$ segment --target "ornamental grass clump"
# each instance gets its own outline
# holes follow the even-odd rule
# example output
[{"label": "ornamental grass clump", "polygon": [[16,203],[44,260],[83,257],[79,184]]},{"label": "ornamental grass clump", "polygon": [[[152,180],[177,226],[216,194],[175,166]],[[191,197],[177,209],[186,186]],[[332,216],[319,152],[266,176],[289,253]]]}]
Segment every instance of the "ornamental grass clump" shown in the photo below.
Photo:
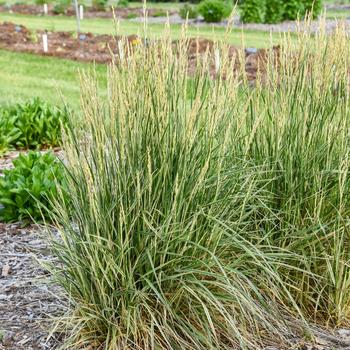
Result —
[{"label": "ornamental grass clump", "polygon": [[349,87],[349,49],[345,29],[339,27],[334,35],[300,33],[295,43],[286,38],[277,54],[273,51],[267,59],[265,70],[252,89],[242,69],[233,73],[233,64],[224,43],[218,44],[221,60],[218,74],[212,79],[208,72],[210,52],[199,61],[194,75],[189,75],[186,37],[175,45],[167,37],[157,44],[135,50],[128,60],[110,66],[108,76],[108,103],[101,102],[94,77],[82,75],[82,92],[83,128],[68,128],[64,142],[67,165],[66,180],[69,191],[69,201],[56,199],[54,217],[61,239],[53,242],[53,250],[59,262],[53,270],[57,281],[67,292],[71,301],[71,311],[62,321],[65,330],[70,330],[66,348],[137,349],[260,349],[266,341],[285,344],[296,335],[310,335],[309,322],[322,320],[335,323],[347,322],[350,302],[349,285],[349,226],[350,154],[348,131],[350,126]]}]

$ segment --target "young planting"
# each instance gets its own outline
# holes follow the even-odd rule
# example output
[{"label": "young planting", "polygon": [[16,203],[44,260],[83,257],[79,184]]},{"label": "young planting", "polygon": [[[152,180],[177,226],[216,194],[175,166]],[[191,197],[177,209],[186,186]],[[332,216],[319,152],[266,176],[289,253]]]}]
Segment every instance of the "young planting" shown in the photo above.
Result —
[{"label": "young planting", "polygon": [[54,154],[30,151],[28,154],[21,154],[18,158],[13,161],[13,169],[5,170],[3,176],[0,177],[0,221],[11,222],[19,222],[26,223],[32,221],[42,221],[43,218],[49,218],[50,206],[53,197],[57,196],[57,183],[62,185],[63,177],[63,166]]},{"label": "young planting", "polygon": [[161,43],[138,49],[128,59],[110,67],[108,77],[108,103],[104,104],[99,97],[97,84],[92,77],[83,76],[82,107],[84,128],[68,128],[64,146],[67,162],[66,182],[69,189],[69,206],[62,193],[53,201],[54,217],[61,239],[52,243],[59,262],[53,270],[58,283],[66,290],[71,300],[71,314],[62,321],[63,330],[70,330],[66,345],[71,348],[136,349],[258,349],[271,341],[288,345],[293,335],[313,336],[307,324],[320,321],[323,325],[349,322],[350,284],[349,216],[350,164],[349,137],[350,121],[349,56],[348,34],[340,26],[333,36],[301,34],[292,46],[287,37],[281,48],[271,51],[264,63],[263,73],[252,88],[248,83],[243,69],[234,72],[225,44],[218,45],[215,56],[220,58],[216,77],[210,78],[208,68],[213,59],[209,53],[199,62],[194,76],[189,74],[186,38],[174,46],[169,38]]},{"label": "young planting", "polygon": [[65,125],[67,118],[67,111],[53,107],[37,99],[32,100],[21,104],[0,108],[0,154],[10,149],[19,148],[29,149],[55,147],[59,145],[61,141],[61,128]]}]

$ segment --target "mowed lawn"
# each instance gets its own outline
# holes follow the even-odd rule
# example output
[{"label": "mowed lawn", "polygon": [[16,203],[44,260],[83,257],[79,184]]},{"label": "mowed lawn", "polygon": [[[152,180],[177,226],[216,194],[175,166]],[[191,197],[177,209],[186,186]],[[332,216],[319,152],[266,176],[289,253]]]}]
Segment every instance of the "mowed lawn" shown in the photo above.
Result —
[{"label": "mowed lawn", "polygon": [[[236,45],[242,45],[243,35],[244,37],[244,45],[255,47],[268,47],[277,43],[280,39],[280,34],[271,34],[266,32],[251,30],[244,30],[244,32],[239,28],[232,29],[228,34],[225,27],[217,27],[210,25],[201,25],[197,27],[193,26],[188,26],[188,36],[201,37],[214,40],[223,39],[226,34],[227,42]],[[7,21],[23,25],[33,30],[44,29],[51,31],[76,31],[76,22],[74,17],[60,16],[33,16],[5,13],[0,13],[0,21]],[[85,19],[81,24],[81,30],[84,32],[91,32],[97,34],[115,34],[115,26],[112,19]],[[124,35],[137,34],[142,32],[144,27],[143,23],[121,20],[119,23],[119,34]],[[148,24],[148,36],[155,39],[161,37],[164,33],[164,24]],[[171,25],[171,29],[170,34],[173,39],[179,38],[182,31],[182,25]]]},{"label": "mowed lawn", "polygon": [[[29,54],[16,53],[3,50],[0,50],[0,104],[6,104],[37,97],[55,104],[67,103],[74,108],[78,108],[79,104],[80,89],[79,78],[79,70],[94,69],[92,64],[81,63],[68,60],[40,56]],[[106,65],[95,65],[97,76],[102,88],[106,83]]]},{"label": "mowed lawn", "polygon": [[[0,104],[9,103],[38,96],[53,103],[62,103],[62,100],[73,106],[79,106],[79,92],[78,75],[79,69],[90,69],[92,65],[61,59],[28,54],[16,53],[0,49]],[[74,18],[62,16],[58,17],[28,16],[5,13],[0,13],[0,21],[8,21],[24,25],[32,30],[45,29],[52,31],[73,31],[77,28]],[[249,31],[245,31],[243,41],[243,34],[239,29],[227,34],[227,39],[231,44],[259,47],[270,47],[280,39],[278,35],[271,37],[268,33]],[[87,19],[82,22],[82,31],[100,34],[115,34],[115,27],[112,20],[102,19]],[[225,34],[225,28],[212,28],[208,27],[190,28],[188,35],[196,37],[203,37],[211,39],[223,38]],[[125,21],[121,21],[119,34],[124,35],[142,32],[143,24]],[[149,25],[148,29],[150,37],[160,37],[164,32],[164,25]],[[96,65],[97,74],[101,85],[105,84],[106,65]],[[172,38],[178,38],[181,34],[181,26],[171,26]]]}]

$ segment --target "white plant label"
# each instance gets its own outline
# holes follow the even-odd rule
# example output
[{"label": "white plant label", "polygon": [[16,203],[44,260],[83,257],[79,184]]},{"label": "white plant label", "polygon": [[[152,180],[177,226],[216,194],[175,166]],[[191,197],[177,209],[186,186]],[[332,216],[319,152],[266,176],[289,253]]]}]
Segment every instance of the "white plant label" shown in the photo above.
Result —
[{"label": "white plant label", "polygon": [[48,38],[47,34],[43,34],[42,38],[43,42],[43,49],[45,53],[48,52]]},{"label": "white plant label", "polygon": [[82,5],[80,5],[79,10],[80,20],[83,20],[84,18],[84,6]]},{"label": "white plant label", "polygon": [[42,6],[44,6],[44,14],[47,15],[48,13],[48,6],[46,3]]},{"label": "white plant label", "polygon": [[119,40],[118,43],[118,48],[120,60],[122,63],[124,60],[124,51],[123,44],[121,40]]},{"label": "white plant label", "polygon": [[218,73],[220,69],[220,53],[219,49],[215,49],[214,53],[215,65],[215,69],[216,73]]}]

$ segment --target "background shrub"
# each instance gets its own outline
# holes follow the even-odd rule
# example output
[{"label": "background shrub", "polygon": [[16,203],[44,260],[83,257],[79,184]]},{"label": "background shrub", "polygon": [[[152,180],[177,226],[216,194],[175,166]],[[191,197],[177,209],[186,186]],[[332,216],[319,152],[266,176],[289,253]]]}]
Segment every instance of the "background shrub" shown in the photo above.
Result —
[{"label": "background shrub", "polygon": [[37,152],[31,151],[27,154],[21,154],[17,159],[13,160],[14,169],[4,170],[4,176],[0,177],[0,220],[7,222],[21,221],[28,222],[32,220],[41,221],[43,217],[49,218],[50,201],[57,195],[56,181],[62,184],[63,174],[63,166],[57,159],[55,155],[49,152],[44,154]]},{"label": "background shrub", "polygon": [[283,20],[285,8],[284,7],[284,0],[270,0],[266,3],[266,7],[264,23],[266,23],[273,24],[281,22]]},{"label": "background shrub", "polygon": [[232,8],[228,2],[221,0],[204,0],[199,4],[198,9],[199,13],[201,14],[206,22],[219,22],[230,15]]},{"label": "background shrub", "polygon": [[52,2],[52,0],[35,0],[35,4],[38,5],[44,5],[45,3],[47,4]]},{"label": "background shrub", "polygon": [[92,5],[95,9],[103,11],[105,10],[108,4],[108,0],[92,0]]},{"label": "background shrub", "polygon": [[198,11],[196,7],[188,4],[184,4],[180,9],[179,14],[182,19],[196,19],[198,16]]},{"label": "background shrub", "polygon": [[305,8],[304,5],[303,0],[285,0],[284,13],[283,19],[288,20],[294,20],[298,18],[303,16],[305,12]]},{"label": "background shrub", "polygon": [[129,5],[129,0],[119,0],[117,4],[117,7],[122,8],[127,8]]},{"label": "background shrub", "polygon": [[61,128],[65,125],[67,118],[67,111],[56,108],[38,99],[34,99],[25,103],[12,106],[6,107],[0,109],[0,138],[0,147],[5,148],[4,145],[7,144],[7,147],[18,148],[37,148],[54,147],[59,145],[61,141]]},{"label": "background shrub", "polygon": [[53,12],[53,13],[58,15],[61,14],[65,14],[70,6],[72,5],[72,1],[70,0],[59,0],[54,3]]},{"label": "background shrub", "polygon": [[241,20],[245,23],[263,23],[265,19],[266,5],[266,0],[244,0],[240,7]]},{"label": "background shrub", "polygon": [[306,14],[311,12],[312,10],[312,15],[314,19],[318,17],[321,13],[323,8],[323,0],[303,0],[304,6],[304,11]]}]

